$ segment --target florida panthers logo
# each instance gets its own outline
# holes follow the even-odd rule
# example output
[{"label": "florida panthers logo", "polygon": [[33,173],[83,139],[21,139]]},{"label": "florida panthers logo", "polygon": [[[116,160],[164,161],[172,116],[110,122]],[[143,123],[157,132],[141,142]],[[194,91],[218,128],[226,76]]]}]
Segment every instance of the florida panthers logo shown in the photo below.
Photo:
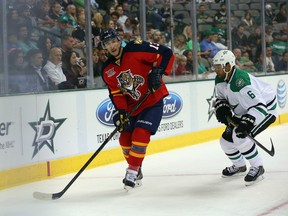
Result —
[{"label": "florida panthers logo", "polygon": [[136,75],[133,76],[133,75],[130,70],[126,70],[126,71],[121,72],[117,77],[119,83],[119,87],[122,93],[125,94],[129,94],[133,99],[137,100],[139,99],[141,95],[139,91],[137,89],[139,85],[143,85],[144,83],[144,79],[142,76]]}]

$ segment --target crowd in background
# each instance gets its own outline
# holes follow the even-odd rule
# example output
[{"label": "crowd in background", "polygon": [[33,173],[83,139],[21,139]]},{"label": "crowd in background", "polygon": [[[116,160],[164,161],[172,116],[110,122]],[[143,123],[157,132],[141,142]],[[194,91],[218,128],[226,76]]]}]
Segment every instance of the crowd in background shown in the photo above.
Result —
[{"label": "crowd in background", "polygon": [[[7,41],[9,88],[9,93],[38,92],[59,89],[65,89],[86,88],[87,82],[86,47],[88,43],[85,39],[85,24],[86,14],[84,8],[85,0],[9,0],[7,15]],[[197,55],[198,71],[193,71],[193,46],[191,22],[185,11],[189,14],[187,10],[176,10],[176,6],[184,6],[191,1],[174,0],[173,15],[173,24],[171,24],[169,0],[146,0],[146,18],[147,40],[152,42],[162,44],[171,47],[176,56],[173,76],[194,79],[196,74],[202,79],[215,77],[215,73],[211,69],[211,60],[219,50],[228,48],[227,29],[227,14],[225,1],[197,1]],[[253,15],[249,9],[240,17],[232,13],[231,21],[232,50],[236,57],[236,66],[251,73],[287,71],[288,53],[288,42],[287,5],[285,0],[279,3],[265,4],[266,67],[264,71],[263,64],[261,30],[261,17]],[[139,9],[139,2],[135,0],[90,0],[91,8],[91,20],[93,55],[93,72],[95,79],[96,87],[103,87],[100,75],[103,63],[108,59],[106,53],[99,42],[99,37],[103,31],[109,28],[115,28],[122,39],[124,44],[132,40],[140,39],[140,28]],[[216,5],[217,10],[212,14],[207,10]],[[171,38],[171,27],[174,31],[174,38]],[[188,18],[188,22],[184,22],[185,18]]]}]

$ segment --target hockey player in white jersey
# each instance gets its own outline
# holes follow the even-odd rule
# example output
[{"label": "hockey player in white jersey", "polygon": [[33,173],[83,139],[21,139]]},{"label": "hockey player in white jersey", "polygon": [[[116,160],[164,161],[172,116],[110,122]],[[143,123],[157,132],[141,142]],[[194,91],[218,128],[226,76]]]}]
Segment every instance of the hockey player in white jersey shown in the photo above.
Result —
[{"label": "hockey player in white jersey", "polygon": [[[228,177],[238,175],[245,175],[244,181],[246,186],[250,185],[263,179],[263,175],[265,171],[263,166],[263,162],[255,143],[248,138],[247,135],[254,137],[265,129],[276,120],[277,114],[276,108],[277,104],[276,97],[276,93],[270,85],[240,69],[236,68],[235,63],[235,56],[230,50],[221,50],[213,57],[213,66],[217,75],[215,79],[216,101],[214,107],[217,120],[227,126],[220,139],[221,148],[228,157],[233,165],[225,168],[222,172],[222,177]],[[247,174],[246,173],[246,159],[250,164],[250,168]],[[231,122],[236,123],[237,127],[234,127]]]}]

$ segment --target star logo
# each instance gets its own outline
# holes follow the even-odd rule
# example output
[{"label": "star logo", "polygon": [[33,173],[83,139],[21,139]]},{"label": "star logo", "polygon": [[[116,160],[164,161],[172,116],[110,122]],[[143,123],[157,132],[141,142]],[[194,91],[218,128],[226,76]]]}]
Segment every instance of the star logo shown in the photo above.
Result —
[{"label": "star logo", "polygon": [[209,105],[208,112],[208,121],[209,121],[214,113],[214,105],[217,98],[216,97],[215,87],[214,89],[213,94],[210,98],[206,99]]},{"label": "star logo", "polygon": [[38,122],[29,122],[29,124],[33,129],[36,132],[32,146],[34,147],[34,150],[32,158],[36,157],[34,156],[46,145],[54,154],[54,144],[53,139],[55,136],[57,129],[63,124],[66,119],[67,118],[58,119],[54,119],[51,115],[50,108],[50,104],[48,100],[48,102],[45,110],[44,117],[40,118]]}]

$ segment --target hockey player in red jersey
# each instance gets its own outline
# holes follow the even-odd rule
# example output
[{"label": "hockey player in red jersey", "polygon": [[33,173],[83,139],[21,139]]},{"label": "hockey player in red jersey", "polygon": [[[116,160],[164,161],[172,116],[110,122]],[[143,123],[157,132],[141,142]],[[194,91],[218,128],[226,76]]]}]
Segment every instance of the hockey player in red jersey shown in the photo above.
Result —
[{"label": "hockey player in red jersey", "polygon": [[[146,153],[146,149],[150,141],[150,136],[155,134],[162,118],[163,110],[163,98],[169,94],[165,84],[162,79],[162,75],[170,75],[174,60],[174,56],[171,49],[165,46],[140,40],[131,41],[124,46],[117,32],[113,29],[109,29],[102,33],[100,38],[103,48],[107,50],[109,57],[103,67],[102,76],[104,81],[107,85],[109,91],[109,95],[115,107],[115,111],[113,114],[113,121],[118,130],[121,134],[119,140],[124,156],[128,164],[125,177],[123,180],[124,188],[128,190],[135,187],[135,185],[140,184],[143,177],[141,170],[141,165]],[[136,111],[131,116],[127,121],[127,115],[144,95],[148,91],[152,92]]]}]

